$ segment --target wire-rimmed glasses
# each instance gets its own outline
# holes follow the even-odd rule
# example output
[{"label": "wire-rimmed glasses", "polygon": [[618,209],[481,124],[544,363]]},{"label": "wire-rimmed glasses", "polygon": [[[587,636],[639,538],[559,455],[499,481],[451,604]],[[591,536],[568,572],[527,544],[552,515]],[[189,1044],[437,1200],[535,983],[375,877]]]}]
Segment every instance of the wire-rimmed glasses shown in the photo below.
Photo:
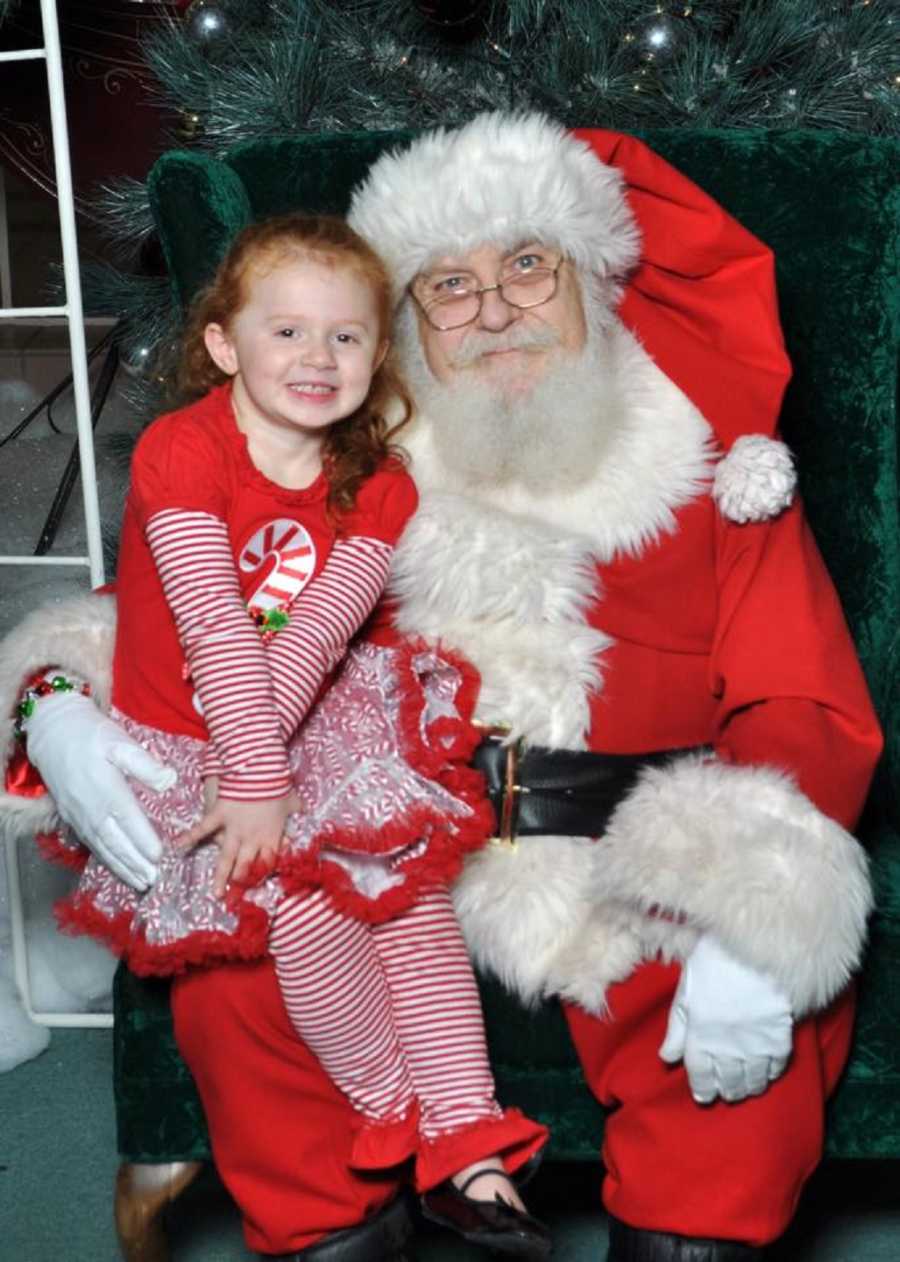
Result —
[{"label": "wire-rimmed glasses", "polygon": [[505,263],[495,284],[482,286],[477,276],[463,269],[441,269],[417,276],[410,286],[411,294],[430,325],[437,331],[448,331],[462,327],[475,321],[480,314],[484,293],[497,291],[506,303],[521,310],[537,307],[551,300],[556,293],[559,270],[564,259],[560,254],[552,265],[548,265],[543,253],[527,251]]}]

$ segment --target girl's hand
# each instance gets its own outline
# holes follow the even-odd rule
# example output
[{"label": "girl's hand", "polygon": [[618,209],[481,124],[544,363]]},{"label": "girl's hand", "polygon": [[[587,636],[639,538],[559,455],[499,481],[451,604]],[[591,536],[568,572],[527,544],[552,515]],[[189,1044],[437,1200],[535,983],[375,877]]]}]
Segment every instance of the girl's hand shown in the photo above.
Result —
[{"label": "girl's hand", "polygon": [[208,839],[214,839],[221,849],[215,873],[214,894],[223,898],[230,880],[239,881],[246,878],[254,862],[260,859],[270,866],[274,863],[282,840],[286,818],[300,806],[296,794],[292,792],[280,798],[247,802],[226,799],[216,801],[206,812],[201,820],[177,839],[177,846],[188,849]]}]

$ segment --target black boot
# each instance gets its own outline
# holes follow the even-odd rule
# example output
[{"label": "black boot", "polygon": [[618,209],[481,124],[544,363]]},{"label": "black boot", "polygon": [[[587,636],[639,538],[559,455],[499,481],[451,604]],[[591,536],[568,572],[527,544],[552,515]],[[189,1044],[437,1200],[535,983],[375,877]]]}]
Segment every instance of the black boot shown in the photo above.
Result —
[{"label": "black boot", "polygon": [[633,1228],[610,1216],[609,1221],[609,1233],[610,1247],[606,1262],[761,1262],[764,1253],[761,1249],[731,1241],[688,1237]]},{"label": "black boot", "polygon": [[356,1226],[334,1232],[311,1246],[295,1252],[278,1255],[258,1255],[266,1262],[373,1262],[414,1262],[411,1248],[414,1229],[404,1196],[400,1196],[380,1211]]}]

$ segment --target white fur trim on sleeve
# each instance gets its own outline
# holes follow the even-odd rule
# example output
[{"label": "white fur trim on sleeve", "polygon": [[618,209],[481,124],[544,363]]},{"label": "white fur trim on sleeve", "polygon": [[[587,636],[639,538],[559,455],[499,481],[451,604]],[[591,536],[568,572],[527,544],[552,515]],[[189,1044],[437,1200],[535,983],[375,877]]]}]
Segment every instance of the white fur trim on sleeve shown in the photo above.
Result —
[{"label": "white fur trim on sleeve", "polygon": [[786,775],[771,768],[727,765],[703,756],[693,756],[643,772],[636,788],[617,809],[601,842],[595,876],[597,897],[637,904],[657,926],[684,918],[697,930],[713,932],[738,958],[770,974],[789,994],[797,1018],[826,1005],[847,983],[860,961],[872,899],[865,852],[848,832],[817,809]]},{"label": "white fur trim on sleeve", "polygon": [[794,496],[797,479],[791,453],[784,443],[761,434],[739,436],[730,450],[717,465],[713,485],[713,496],[723,516],[739,524],[764,521],[776,516],[789,506]]},{"label": "white fur trim on sleeve", "polygon": [[471,955],[478,968],[495,976],[526,1005],[534,1005],[554,994],[600,1016],[606,1009],[606,987],[629,976],[643,955],[640,931],[643,918],[632,906],[592,906],[590,875],[597,848],[594,841],[584,837],[532,836],[521,839],[515,848],[491,843],[469,857],[453,889],[454,906]]},{"label": "white fur trim on sleeve", "polygon": [[[115,630],[115,599],[110,596],[84,595],[45,605],[30,614],[0,642],[0,714],[2,718],[2,751],[4,768],[12,753],[14,710],[26,679],[42,667],[55,666],[78,674],[90,683],[93,697],[105,709],[109,703]],[[31,837],[36,832],[50,830],[58,825],[54,804],[48,795],[33,799],[0,792],[0,834]]]}]

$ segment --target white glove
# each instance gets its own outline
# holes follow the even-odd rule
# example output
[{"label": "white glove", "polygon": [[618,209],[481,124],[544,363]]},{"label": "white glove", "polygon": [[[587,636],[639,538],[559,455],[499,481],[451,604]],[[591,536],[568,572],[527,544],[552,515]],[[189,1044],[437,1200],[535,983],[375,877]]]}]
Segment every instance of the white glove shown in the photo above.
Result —
[{"label": "white glove", "polygon": [[156,879],[162,844],[138,804],[122,773],[128,774],[157,792],[170,788],[177,779],[175,771],[161,765],[81,693],[69,692],[41,698],[26,724],[28,755],[55,801],[59,814],[77,833],[82,841],[114,874],[136,890],[145,890]]},{"label": "white glove", "polygon": [[792,1015],[789,1000],[770,978],[731,956],[711,935],[702,935],[685,961],[670,1012],[666,1036],[658,1055],[669,1064],[683,1059],[693,1097],[700,1104],[712,1103],[717,1097],[732,1102],[763,1093],[771,1082],[783,1073],[792,1049]]}]

